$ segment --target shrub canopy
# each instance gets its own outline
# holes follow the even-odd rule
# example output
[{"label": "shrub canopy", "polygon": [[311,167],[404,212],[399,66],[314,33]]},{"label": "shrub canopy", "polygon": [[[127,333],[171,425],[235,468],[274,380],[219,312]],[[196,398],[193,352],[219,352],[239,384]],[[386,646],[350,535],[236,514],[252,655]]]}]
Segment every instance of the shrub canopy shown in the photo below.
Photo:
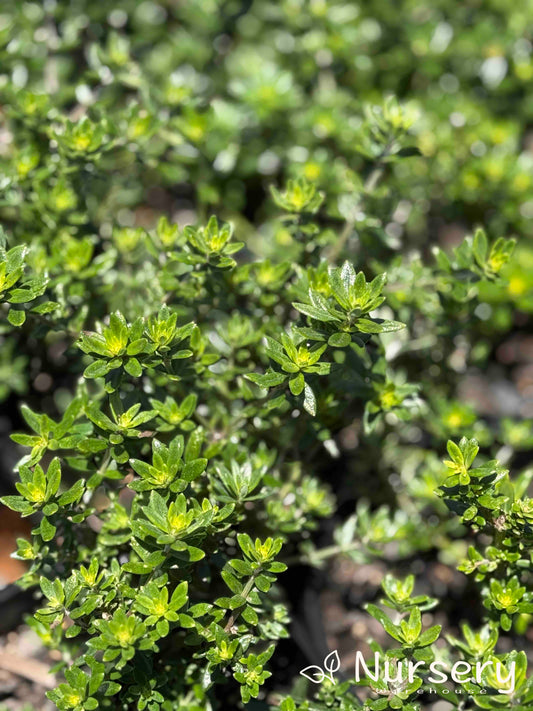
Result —
[{"label": "shrub canopy", "polygon": [[[4,504],[35,522],[30,542],[19,538],[17,556],[29,564],[20,585],[38,590],[40,605],[29,624],[63,658],[56,671],[65,679],[48,695],[60,710],[119,709],[204,711],[222,709],[419,709],[431,687],[427,672],[408,682],[335,682],[341,659],[333,652],[311,668],[288,688],[281,688],[269,670],[278,641],[289,637],[291,614],[283,573],[294,565],[324,566],[335,555],[359,564],[385,561],[382,607],[369,600],[368,610],[388,635],[384,653],[390,661],[499,662],[514,673],[512,690],[490,668],[465,684],[467,698],[444,686],[438,691],[455,708],[528,708],[533,698],[523,645],[533,607],[531,595],[532,473],[523,454],[532,444],[528,406],[495,409],[473,394],[472,383],[513,376],[499,348],[517,330],[526,335],[533,303],[532,234],[531,79],[530,1],[480,3],[289,0],[278,2],[52,2],[5,5],[0,20],[3,107],[0,263],[0,392],[19,451],[17,493],[3,497]],[[416,591],[412,572],[431,559],[471,575],[476,611],[459,629],[444,600]]]}]

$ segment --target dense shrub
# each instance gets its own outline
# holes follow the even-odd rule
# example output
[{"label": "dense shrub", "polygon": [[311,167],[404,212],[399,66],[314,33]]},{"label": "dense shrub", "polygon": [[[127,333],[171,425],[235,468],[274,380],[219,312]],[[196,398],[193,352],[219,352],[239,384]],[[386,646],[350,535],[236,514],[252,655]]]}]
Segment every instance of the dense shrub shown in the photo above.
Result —
[{"label": "dense shrub", "polygon": [[[425,671],[406,683],[361,681],[372,693],[335,678],[341,662],[335,653],[314,661],[304,675],[321,686],[280,688],[268,668],[278,642],[289,636],[291,613],[282,577],[292,565],[324,566],[333,556],[347,556],[358,564],[383,558],[390,572],[383,580],[385,610],[370,602],[368,610],[390,636],[389,661],[499,662],[515,670],[512,689],[489,667],[464,685],[467,696],[439,686],[441,695],[456,708],[527,708],[533,701],[521,639],[533,610],[530,588],[533,505],[527,494],[532,473],[514,453],[531,447],[530,426],[483,411],[461,394],[466,373],[501,372],[496,348],[515,329],[527,330],[527,314],[533,306],[531,253],[526,241],[533,216],[530,138],[531,41],[521,33],[529,4],[373,2],[360,7],[342,2],[116,2],[113,7],[80,1],[5,6],[0,37],[3,66],[4,124],[0,259],[1,337],[0,389],[21,447],[16,494],[3,497],[4,504],[36,522],[31,541],[20,539],[17,556],[29,564],[20,585],[39,590],[41,602],[29,623],[46,644],[61,651],[63,683],[48,694],[60,709],[190,709],[262,708],[419,709],[432,682]],[[422,614],[445,602],[414,592],[413,561],[434,558],[473,577],[476,629],[452,618],[443,633]],[[518,470],[513,477],[494,457],[498,453]]]}]

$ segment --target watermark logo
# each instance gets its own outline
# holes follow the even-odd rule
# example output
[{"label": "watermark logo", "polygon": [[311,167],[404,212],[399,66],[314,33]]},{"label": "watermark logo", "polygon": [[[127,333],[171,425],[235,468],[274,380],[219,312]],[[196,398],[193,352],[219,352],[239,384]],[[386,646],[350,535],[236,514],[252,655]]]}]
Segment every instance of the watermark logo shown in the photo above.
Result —
[{"label": "watermark logo", "polygon": [[334,674],[340,669],[341,661],[337,649],[325,656],[323,663],[323,667],[316,665],[311,665],[300,671],[299,673],[314,683],[318,684],[323,682],[327,678],[333,683],[337,683]]},{"label": "watermark logo", "polygon": [[[492,672],[501,686],[498,690],[499,694],[512,695],[515,689],[516,664],[513,660],[508,666],[497,660],[480,661],[473,664],[466,661],[457,661],[451,667],[438,660],[433,661],[429,664],[425,661],[392,661],[388,659],[382,660],[379,652],[375,653],[372,667],[368,666],[361,652],[357,650],[354,667],[354,678],[358,683],[363,677],[375,682],[379,681],[396,684],[404,682],[413,683],[416,675],[427,672],[427,682],[431,684],[443,684],[451,680],[457,684],[475,683],[481,686],[484,672]],[[334,650],[325,657],[321,666],[317,665],[309,665],[299,673],[317,685],[327,679],[336,684],[335,673],[340,670],[341,662],[338,652]]]}]

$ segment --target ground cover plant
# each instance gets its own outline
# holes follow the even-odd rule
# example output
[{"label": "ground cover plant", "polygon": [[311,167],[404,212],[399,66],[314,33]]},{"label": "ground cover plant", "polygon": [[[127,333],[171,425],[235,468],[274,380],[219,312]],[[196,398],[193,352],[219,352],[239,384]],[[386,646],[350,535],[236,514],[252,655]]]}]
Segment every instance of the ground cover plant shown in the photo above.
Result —
[{"label": "ground cover plant", "polygon": [[[19,538],[16,556],[28,564],[19,586],[35,593],[35,611],[26,622],[56,654],[57,685],[47,696],[58,709],[216,710],[221,709],[526,709],[533,703],[533,680],[526,671],[531,652],[533,503],[530,497],[531,369],[520,360],[531,346],[529,315],[533,307],[531,88],[530,2],[506,3],[321,2],[121,2],[101,4],[78,2],[2,4],[0,31],[2,113],[0,222],[0,392],[10,437],[2,467],[15,473],[2,503],[33,523],[31,539]],[[379,632],[366,648],[366,674],[359,679],[325,638],[323,656],[304,644],[297,662],[280,674],[280,649],[291,644],[310,569],[325,570],[335,561],[384,566],[381,585],[361,602]],[[452,602],[428,582],[433,561],[465,579]],[[406,674],[375,674],[379,661]],[[455,668],[455,676],[434,680],[436,668]]]}]

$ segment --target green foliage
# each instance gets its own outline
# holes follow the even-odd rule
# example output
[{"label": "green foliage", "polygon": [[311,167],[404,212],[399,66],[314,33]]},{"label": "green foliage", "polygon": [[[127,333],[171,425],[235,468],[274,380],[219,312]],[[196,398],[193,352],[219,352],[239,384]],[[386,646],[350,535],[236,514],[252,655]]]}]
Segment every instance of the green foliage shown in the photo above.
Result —
[{"label": "green foliage", "polygon": [[[3,103],[0,262],[0,397],[15,431],[10,438],[19,451],[17,493],[2,498],[4,504],[33,522],[31,540],[18,539],[16,556],[28,566],[19,584],[36,592],[38,608],[28,624],[58,654],[60,682],[48,697],[62,710],[116,709],[210,711],[280,704],[280,709],[418,709],[430,683],[425,672],[403,685],[385,681],[335,682],[341,661],[333,651],[306,676],[321,688],[294,684],[284,701],[271,670],[278,640],[289,637],[290,615],[282,574],[295,563],[324,567],[335,555],[357,565],[382,561],[384,598],[366,605],[388,639],[387,660],[497,661],[516,665],[516,685],[508,696],[490,669],[460,697],[451,687],[443,698],[455,708],[529,708],[533,697],[523,652],[508,651],[530,625],[533,506],[528,490],[533,475],[518,456],[531,446],[530,421],[489,413],[465,386],[485,371],[503,377],[502,345],[533,310],[531,230],[531,50],[528,3],[361,3],[284,0],[278,3],[117,2],[109,4],[6,3],[0,22]],[[398,578],[388,571],[431,559],[473,576],[480,629],[446,618],[443,602],[415,589],[414,575]],[[448,439],[448,460],[437,460]]]}]

